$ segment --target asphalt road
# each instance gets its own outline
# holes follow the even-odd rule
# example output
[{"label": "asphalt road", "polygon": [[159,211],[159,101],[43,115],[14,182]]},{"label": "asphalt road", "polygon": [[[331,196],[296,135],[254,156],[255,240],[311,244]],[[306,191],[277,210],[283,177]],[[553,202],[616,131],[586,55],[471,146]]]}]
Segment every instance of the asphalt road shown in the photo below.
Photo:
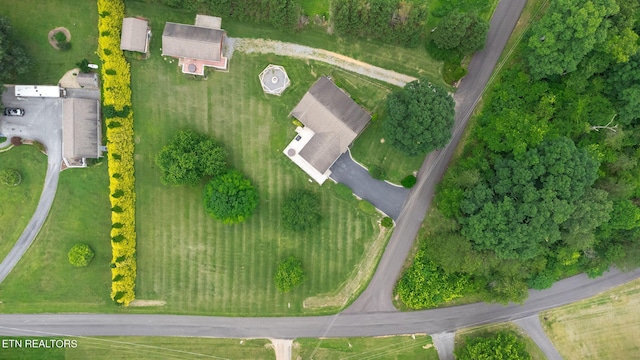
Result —
[{"label": "asphalt road", "polygon": [[537,314],[513,321],[516,324],[522,328],[544,353],[548,360],[561,360],[563,359],[553,344],[547,336],[544,330]]},{"label": "asphalt road", "polygon": [[456,108],[454,131],[451,142],[445,149],[433,152],[427,156],[418,174],[418,183],[412,189],[402,211],[393,234],[382,257],[377,269],[368,287],[363,293],[345,312],[350,313],[374,313],[382,311],[395,311],[392,300],[394,286],[400,274],[405,260],[410,252],[433,196],[436,184],[440,181],[451,159],[470,116],[481,95],[527,1],[525,0],[500,1],[493,15],[485,49],[475,54],[470,63],[467,76],[462,80],[454,97]]},{"label": "asphalt road", "polygon": [[351,158],[350,150],[339,156],[337,161],[331,167],[331,178],[339,183],[349,186],[357,196],[368,201],[387,215],[397,221],[409,192],[408,189],[390,184],[384,181],[373,179],[365,168]]},{"label": "asphalt road", "polygon": [[8,86],[1,98],[6,107],[19,107],[25,109],[25,115],[21,117],[3,117],[0,121],[0,132],[8,138],[15,136],[38,141],[44,145],[48,154],[48,165],[43,189],[36,209],[27,226],[9,253],[0,264],[0,283],[6,278],[35,239],[49,213],[56,193],[62,159],[62,113],[61,98],[26,98],[19,101],[14,95],[13,86]]},{"label": "asphalt road", "polygon": [[42,314],[0,314],[0,335],[45,336],[61,336],[65,335],[82,336],[185,336],[204,337],[292,339],[302,337],[328,337],[373,336],[399,334],[452,332],[460,328],[488,323],[510,321],[526,317],[543,310],[580,300],[640,277],[640,268],[632,272],[624,273],[614,270],[597,279],[588,279],[584,274],[557,282],[551,289],[530,292],[530,297],[523,306],[477,303],[463,306],[412,312],[384,312],[373,314],[341,314],[330,316],[278,318],[244,318],[162,315],[100,314],[62,314],[58,315]]}]

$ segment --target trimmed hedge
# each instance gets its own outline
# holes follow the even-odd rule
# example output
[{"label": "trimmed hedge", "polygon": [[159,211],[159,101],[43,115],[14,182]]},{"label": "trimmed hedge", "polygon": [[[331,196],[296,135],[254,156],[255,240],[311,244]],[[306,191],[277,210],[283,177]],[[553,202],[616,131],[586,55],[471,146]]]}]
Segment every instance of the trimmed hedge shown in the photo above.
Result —
[{"label": "trimmed hedge", "polygon": [[68,259],[71,264],[77,267],[86,267],[90,262],[93,258],[95,254],[88,244],[78,243],[73,246],[68,253]]},{"label": "trimmed hedge", "polygon": [[134,159],[133,118],[131,109],[130,66],[120,49],[120,38],[122,22],[124,15],[124,4],[122,0],[97,0],[99,17],[98,24],[99,41],[98,54],[102,62],[102,88],[104,116],[106,123],[107,150],[109,155],[108,168],[110,179],[109,191],[112,208],[112,227],[111,231],[112,259],[111,268],[112,278],[118,281],[112,281],[111,297],[116,303],[128,306],[135,298],[136,263],[135,201],[134,180]]}]

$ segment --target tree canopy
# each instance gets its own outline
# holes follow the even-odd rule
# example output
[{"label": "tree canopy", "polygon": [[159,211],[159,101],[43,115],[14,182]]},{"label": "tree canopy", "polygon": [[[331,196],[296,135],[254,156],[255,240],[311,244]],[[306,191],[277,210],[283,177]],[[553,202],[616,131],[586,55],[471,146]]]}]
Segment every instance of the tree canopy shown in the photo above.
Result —
[{"label": "tree canopy", "polygon": [[511,331],[498,331],[495,335],[487,337],[466,337],[465,344],[462,348],[455,350],[455,359],[460,360],[527,360],[531,359],[531,355],[526,350],[526,344],[515,336]]},{"label": "tree canopy", "polygon": [[209,215],[228,224],[240,223],[246,221],[256,208],[258,201],[258,195],[256,190],[248,179],[246,179],[238,170],[230,170],[226,173],[214,178],[205,186],[204,195],[204,203],[205,209]]},{"label": "tree canopy", "polygon": [[68,259],[71,264],[77,267],[86,267],[94,257],[94,253],[90,246],[86,244],[80,243],[73,246],[68,253]]},{"label": "tree canopy", "polygon": [[383,128],[385,136],[391,143],[395,147],[407,155],[414,156],[427,153],[436,149],[446,146],[450,139],[455,116],[453,99],[443,87],[431,84],[426,78],[408,83],[404,88],[390,94],[387,99],[387,105],[388,115],[384,121]]},{"label": "tree canopy", "polygon": [[172,141],[168,144],[164,146],[156,158],[156,163],[162,172],[161,180],[164,184],[177,185],[187,184],[193,186],[197,185],[203,176],[216,176],[222,174],[226,169],[226,158],[227,154],[223,147],[219,145],[216,141],[202,134],[188,130],[178,132]]},{"label": "tree canopy", "polygon": [[319,206],[320,204],[318,196],[313,192],[306,190],[298,190],[290,193],[285,200],[282,212],[282,218],[284,226],[290,230],[299,231],[304,231],[312,228],[318,224],[321,218]]},{"label": "tree canopy", "polygon": [[609,17],[618,13],[620,9],[615,0],[554,0],[543,18],[532,27],[531,35],[528,41],[529,52],[527,56],[530,72],[534,78],[538,79],[556,75],[561,75],[575,70],[582,59],[593,50],[596,45],[604,43],[607,39],[607,30],[611,25]]},{"label": "tree canopy", "polygon": [[460,207],[464,216],[460,221],[463,225],[462,234],[469,238],[477,250],[493,250],[499,258],[528,260],[535,257],[552,244],[561,239],[561,224],[572,218],[577,206],[577,201],[594,182],[599,165],[584,149],[578,149],[570,139],[562,137],[544,142],[537,147],[528,151],[518,159],[508,156],[497,158],[492,170],[493,177],[487,182],[481,182],[466,193]]},{"label": "tree canopy", "polygon": [[466,55],[471,54],[483,48],[485,44],[489,27],[488,23],[480,18],[477,14],[467,13],[451,12],[442,19],[442,21],[432,33],[431,38],[438,48],[457,51],[462,55]]},{"label": "tree canopy", "polygon": [[285,293],[290,291],[301,284],[305,280],[306,276],[304,269],[300,260],[292,256],[291,256],[279,263],[274,279],[276,287],[280,292]]},{"label": "tree canopy", "polygon": [[8,18],[0,16],[0,84],[7,82],[16,80],[18,74],[24,74],[28,69],[31,61],[20,42],[15,39],[13,35],[13,29]]}]

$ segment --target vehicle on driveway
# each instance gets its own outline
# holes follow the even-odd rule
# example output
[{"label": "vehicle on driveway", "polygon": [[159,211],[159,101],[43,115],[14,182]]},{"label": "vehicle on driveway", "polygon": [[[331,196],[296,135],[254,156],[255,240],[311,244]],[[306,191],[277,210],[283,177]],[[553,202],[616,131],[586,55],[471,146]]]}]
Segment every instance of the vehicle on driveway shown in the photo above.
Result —
[{"label": "vehicle on driveway", "polygon": [[24,109],[20,108],[5,108],[3,112],[4,115],[7,116],[23,116],[24,114]]}]

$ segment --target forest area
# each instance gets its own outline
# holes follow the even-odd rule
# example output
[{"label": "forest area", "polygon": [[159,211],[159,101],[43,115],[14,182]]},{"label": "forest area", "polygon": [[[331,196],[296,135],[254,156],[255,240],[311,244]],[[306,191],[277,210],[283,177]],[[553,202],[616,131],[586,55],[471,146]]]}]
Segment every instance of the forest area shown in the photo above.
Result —
[{"label": "forest area", "polygon": [[559,279],[582,272],[596,278],[613,266],[627,270],[640,266],[640,102],[639,3],[634,0],[555,0],[527,33],[508,69],[503,71],[486,96],[481,114],[477,117],[461,156],[450,167],[436,193],[434,208],[429,213],[419,239],[419,248],[411,266],[399,281],[396,291],[404,305],[410,308],[434,307],[461,297],[492,302],[524,302],[530,289],[545,289]]}]

